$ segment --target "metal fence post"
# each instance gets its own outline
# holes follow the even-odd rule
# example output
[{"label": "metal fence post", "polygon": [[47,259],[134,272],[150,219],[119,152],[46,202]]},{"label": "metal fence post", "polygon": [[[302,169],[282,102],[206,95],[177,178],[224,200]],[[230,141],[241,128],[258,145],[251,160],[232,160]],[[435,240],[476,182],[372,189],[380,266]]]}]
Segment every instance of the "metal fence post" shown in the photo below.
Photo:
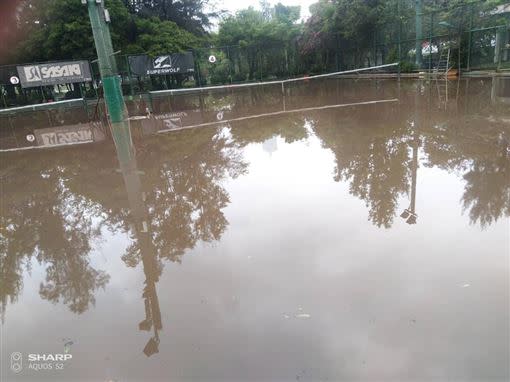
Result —
[{"label": "metal fence post", "polygon": [[88,106],[87,102],[86,97],[83,91],[82,85],[85,85],[82,83],[78,83],[79,88],[80,90],[80,94],[82,98],[84,106],[85,111],[86,111],[87,117],[89,120],[89,113]]},{"label": "metal fence post", "polygon": [[226,48],[227,58],[228,62],[229,74],[230,83],[232,84],[233,80],[232,79],[231,62],[230,55],[229,47],[227,44]]},{"label": "metal fence post", "polygon": [[[431,72],[432,66],[432,40],[433,36],[434,16],[434,11],[431,11],[430,15],[430,19],[429,38],[429,63],[428,68],[429,72]],[[439,53],[439,48],[438,51]]]},{"label": "metal fence post", "polygon": [[373,40],[373,66],[377,66],[377,33],[378,32],[374,31]]},{"label": "metal fence post", "polygon": [[400,12],[401,6],[400,1],[402,0],[397,0],[397,14],[399,22],[398,29],[398,63],[399,61],[398,70],[398,78],[400,81],[401,73],[401,42],[402,22],[402,18]]},{"label": "metal fence post", "polygon": [[200,87],[202,86],[200,70],[199,57],[199,55],[197,55],[195,50],[193,50],[192,53],[194,57],[195,65],[195,70],[197,74],[195,78],[195,82],[197,83],[198,87]]},{"label": "metal fence post", "polygon": [[2,85],[1,84],[0,89],[1,92],[4,105],[5,108],[9,107],[7,105],[7,103],[5,97],[4,90],[4,86]]},{"label": "metal fence post", "polygon": [[423,37],[422,18],[423,20],[422,0],[415,0],[415,46],[416,53],[415,58],[415,63],[418,67],[420,69],[422,65],[422,45],[421,47]]},{"label": "metal fence post", "polygon": [[125,55],[125,59],[127,67],[128,78],[129,80],[130,90],[130,94],[131,98],[134,94],[134,91],[132,81],[132,76],[130,67],[129,60],[127,55]]},{"label": "metal fence post", "polygon": [[338,33],[335,33],[335,53],[336,67],[336,71],[340,71],[339,48],[339,44]]},{"label": "metal fence post", "polygon": [[496,71],[499,72],[501,68],[503,49],[505,47],[506,39],[506,35],[502,32],[504,32],[503,27],[499,27],[496,31],[496,43],[497,55],[498,58],[497,67]]},{"label": "metal fence post", "polygon": [[468,41],[468,45],[467,49],[468,49],[467,55],[467,59],[466,70],[470,72],[471,56],[472,36],[472,27],[474,10],[473,9],[474,5],[472,3],[470,6],[470,20],[469,24]]}]

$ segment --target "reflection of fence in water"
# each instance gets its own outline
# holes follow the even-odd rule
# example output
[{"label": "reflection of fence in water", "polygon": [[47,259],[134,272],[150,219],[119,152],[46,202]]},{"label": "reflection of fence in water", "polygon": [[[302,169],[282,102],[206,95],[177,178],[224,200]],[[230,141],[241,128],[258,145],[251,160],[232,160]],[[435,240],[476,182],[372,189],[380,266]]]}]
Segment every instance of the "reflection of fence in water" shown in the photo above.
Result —
[{"label": "reflection of fence in water", "polygon": [[[164,93],[157,93],[152,99],[152,105],[146,97],[139,97],[135,100],[128,102],[133,130],[137,135],[149,135],[162,132],[205,127],[236,126],[243,121],[251,121],[252,126],[265,125],[264,118],[284,117],[293,113],[305,113],[329,109],[338,109],[358,106],[360,110],[365,110],[363,105],[388,103],[395,102],[399,97],[401,102],[406,103],[406,98],[399,95],[413,88],[420,83],[413,80],[399,81],[333,78],[319,79],[313,81],[289,82],[281,92],[281,82],[263,86],[221,87],[191,92],[178,92],[170,96]],[[87,129],[90,114],[79,103],[71,110],[63,107],[59,110],[38,110],[25,113],[8,115],[0,112],[0,125],[5,126],[0,132],[0,150],[33,147],[45,147],[90,142],[91,133]],[[503,78],[488,79],[493,85],[488,93],[480,97],[489,101],[485,107],[494,110],[510,99],[507,85],[510,81]],[[479,94],[478,84],[483,81],[469,78],[462,81],[452,81],[451,96],[457,101],[459,90],[464,99],[473,99],[472,94]],[[102,135],[91,134],[93,142],[104,138],[109,132],[108,125],[99,124],[90,126],[99,129]],[[441,101],[443,97],[437,96],[436,81],[428,84],[433,94],[432,100]],[[462,108],[468,112],[482,108],[480,101],[469,107],[465,101]],[[32,134],[32,140],[27,139]],[[255,122],[258,118],[262,122]]]},{"label": "reflection of fence in water", "polygon": [[142,128],[146,134],[212,126],[219,126],[236,122],[288,115],[294,113],[302,113],[310,111],[374,104],[398,101],[397,86],[381,87],[374,81],[354,81],[337,78],[329,79],[320,78],[315,81],[288,81],[282,89],[282,82],[261,83],[260,86],[221,86],[195,91],[182,91],[155,93],[152,102],[152,114],[132,116],[132,120],[140,121]]},{"label": "reflection of fence in water", "polygon": [[0,151],[20,149],[27,149],[41,147],[51,147],[82,143],[87,143],[104,139],[108,133],[107,127],[100,118],[91,122],[90,109],[84,106],[83,101],[77,102],[66,102],[62,104],[56,104],[57,108],[48,108],[49,105],[41,105],[41,107],[30,107],[22,112],[0,112]]}]

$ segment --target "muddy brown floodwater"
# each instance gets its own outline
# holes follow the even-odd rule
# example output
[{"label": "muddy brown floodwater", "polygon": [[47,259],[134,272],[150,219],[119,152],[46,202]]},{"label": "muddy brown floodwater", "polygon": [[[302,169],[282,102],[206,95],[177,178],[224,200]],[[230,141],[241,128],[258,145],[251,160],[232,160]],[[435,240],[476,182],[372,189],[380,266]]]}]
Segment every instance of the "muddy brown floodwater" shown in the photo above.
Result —
[{"label": "muddy brown floodwater", "polygon": [[293,84],[282,91],[280,85],[136,99],[130,103],[132,147],[128,140],[116,147],[107,129],[98,122],[88,124],[81,109],[36,112],[2,117],[1,149],[56,146],[0,153],[1,185],[0,281],[2,381],[505,381],[509,379],[509,348],[510,80],[487,78],[445,82],[329,79]]}]

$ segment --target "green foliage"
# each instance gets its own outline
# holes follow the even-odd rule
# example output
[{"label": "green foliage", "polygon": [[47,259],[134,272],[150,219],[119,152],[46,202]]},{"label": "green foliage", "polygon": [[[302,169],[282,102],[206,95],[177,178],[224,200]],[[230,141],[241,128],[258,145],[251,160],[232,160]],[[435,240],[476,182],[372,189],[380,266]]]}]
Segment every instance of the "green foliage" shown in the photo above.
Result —
[{"label": "green foliage", "polygon": [[[74,0],[30,0],[29,5],[22,9],[21,16],[22,20],[20,33],[28,37],[21,43],[13,59],[19,62],[30,62],[77,58],[92,58],[96,56],[93,42],[93,38],[86,6],[82,5],[80,1]],[[115,48],[125,54],[146,52],[150,54],[155,54],[184,51],[200,45],[202,37],[198,37],[180,27],[176,23],[156,17],[143,17],[137,14],[130,14],[124,0],[107,0],[106,5],[112,18],[111,29],[112,41]]]},{"label": "green foliage", "polygon": [[[310,7],[311,16],[304,22],[300,22],[300,7],[277,4],[272,6],[266,1],[260,2],[260,10],[250,7],[222,18],[215,33],[208,33],[213,19],[224,13],[205,0],[104,0],[112,18],[111,31],[114,48],[125,54],[147,53],[152,55],[193,50],[204,80],[220,83],[232,81],[258,80],[331,71],[398,61],[404,58],[413,60],[409,53],[414,48],[415,26],[415,2],[398,0],[319,0]],[[96,57],[87,9],[79,0],[22,0],[17,7],[0,5],[0,11],[9,13],[8,18],[1,14],[0,22],[5,21],[5,44],[0,47],[0,59],[3,63],[47,61],[69,59],[92,59]],[[483,27],[510,24],[509,14],[494,14],[495,7],[508,1],[502,0],[457,0],[447,1],[423,0],[423,36],[426,41],[431,33],[442,36],[443,44],[448,34],[457,35],[469,25]],[[493,65],[493,50],[491,46],[494,30],[488,29],[483,32],[474,32],[470,44],[466,43],[467,32],[463,34],[460,62],[465,64],[469,45],[472,54]],[[208,54],[216,54],[218,60],[213,66],[207,63]],[[402,41],[401,57],[397,57],[397,41]],[[402,70],[413,70],[412,65],[403,63]],[[452,56],[457,63],[457,49],[452,49]],[[124,59],[118,66],[125,66]],[[222,48],[209,48],[214,45]]]},{"label": "green foliage", "polygon": [[417,69],[416,65],[414,63],[407,61],[401,61],[400,64],[400,71],[404,73],[408,73],[416,71]]},{"label": "green foliage", "polygon": [[208,30],[212,25],[212,19],[219,17],[223,11],[212,10],[212,5],[209,0],[153,0],[149,1],[145,0],[123,0],[124,4],[131,13],[141,17],[149,17],[147,18],[157,17],[162,20],[171,21],[189,32],[199,36],[205,36]]},{"label": "green foliage", "polygon": [[86,8],[79,2],[71,0],[56,0],[42,1],[31,1],[30,15],[24,15],[28,18],[24,27],[24,32],[28,37],[24,40],[18,52],[18,61],[44,61],[84,57],[94,57],[93,40]]},{"label": "green foliage", "polygon": [[180,52],[199,46],[199,39],[192,34],[178,27],[174,22],[161,20],[155,17],[148,19],[137,19],[136,24],[138,35],[136,43],[131,45],[126,53],[136,53],[145,52],[150,55],[154,55],[171,52]]},{"label": "green foliage", "polygon": [[[289,67],[290,55],[296,56],[295,44],[301,31],[301,25],[297,24],[300,14],[300,7],[286,6],[279,3],[272,8],[265,4],[260,11],[250,7],[224,19],[220,24],[218,34],[216,38],[219,45],[226,46],[239,46],[238,50],[232,50],[231,55],[232,64],[234,68],[233,76],[237,78],[245,78],[254,79],[259,73],[264,73],[265,77],[274,76],[281,76],[296,69]],[[291,62],[297,62],[296,58]]]}]

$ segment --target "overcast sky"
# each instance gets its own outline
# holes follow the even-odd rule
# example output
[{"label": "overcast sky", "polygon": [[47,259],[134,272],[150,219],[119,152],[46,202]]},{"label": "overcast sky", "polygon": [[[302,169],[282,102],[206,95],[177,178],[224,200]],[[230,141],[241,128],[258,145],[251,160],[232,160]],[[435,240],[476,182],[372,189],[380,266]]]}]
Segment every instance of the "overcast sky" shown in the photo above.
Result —
[{"label": "overcast sky", "polygon": [[[232,13],[235,13],[235,11],[253,6],[255,8],[260,9],[258,0],[216,0],[218,8],[227,10]],[[269,0],[270,5],[274,5],[280,2],[285,5],[297,5],[301,6],[301,17],[305,19],[309,16],[308,6],[318,1],[316,0]]]}]

